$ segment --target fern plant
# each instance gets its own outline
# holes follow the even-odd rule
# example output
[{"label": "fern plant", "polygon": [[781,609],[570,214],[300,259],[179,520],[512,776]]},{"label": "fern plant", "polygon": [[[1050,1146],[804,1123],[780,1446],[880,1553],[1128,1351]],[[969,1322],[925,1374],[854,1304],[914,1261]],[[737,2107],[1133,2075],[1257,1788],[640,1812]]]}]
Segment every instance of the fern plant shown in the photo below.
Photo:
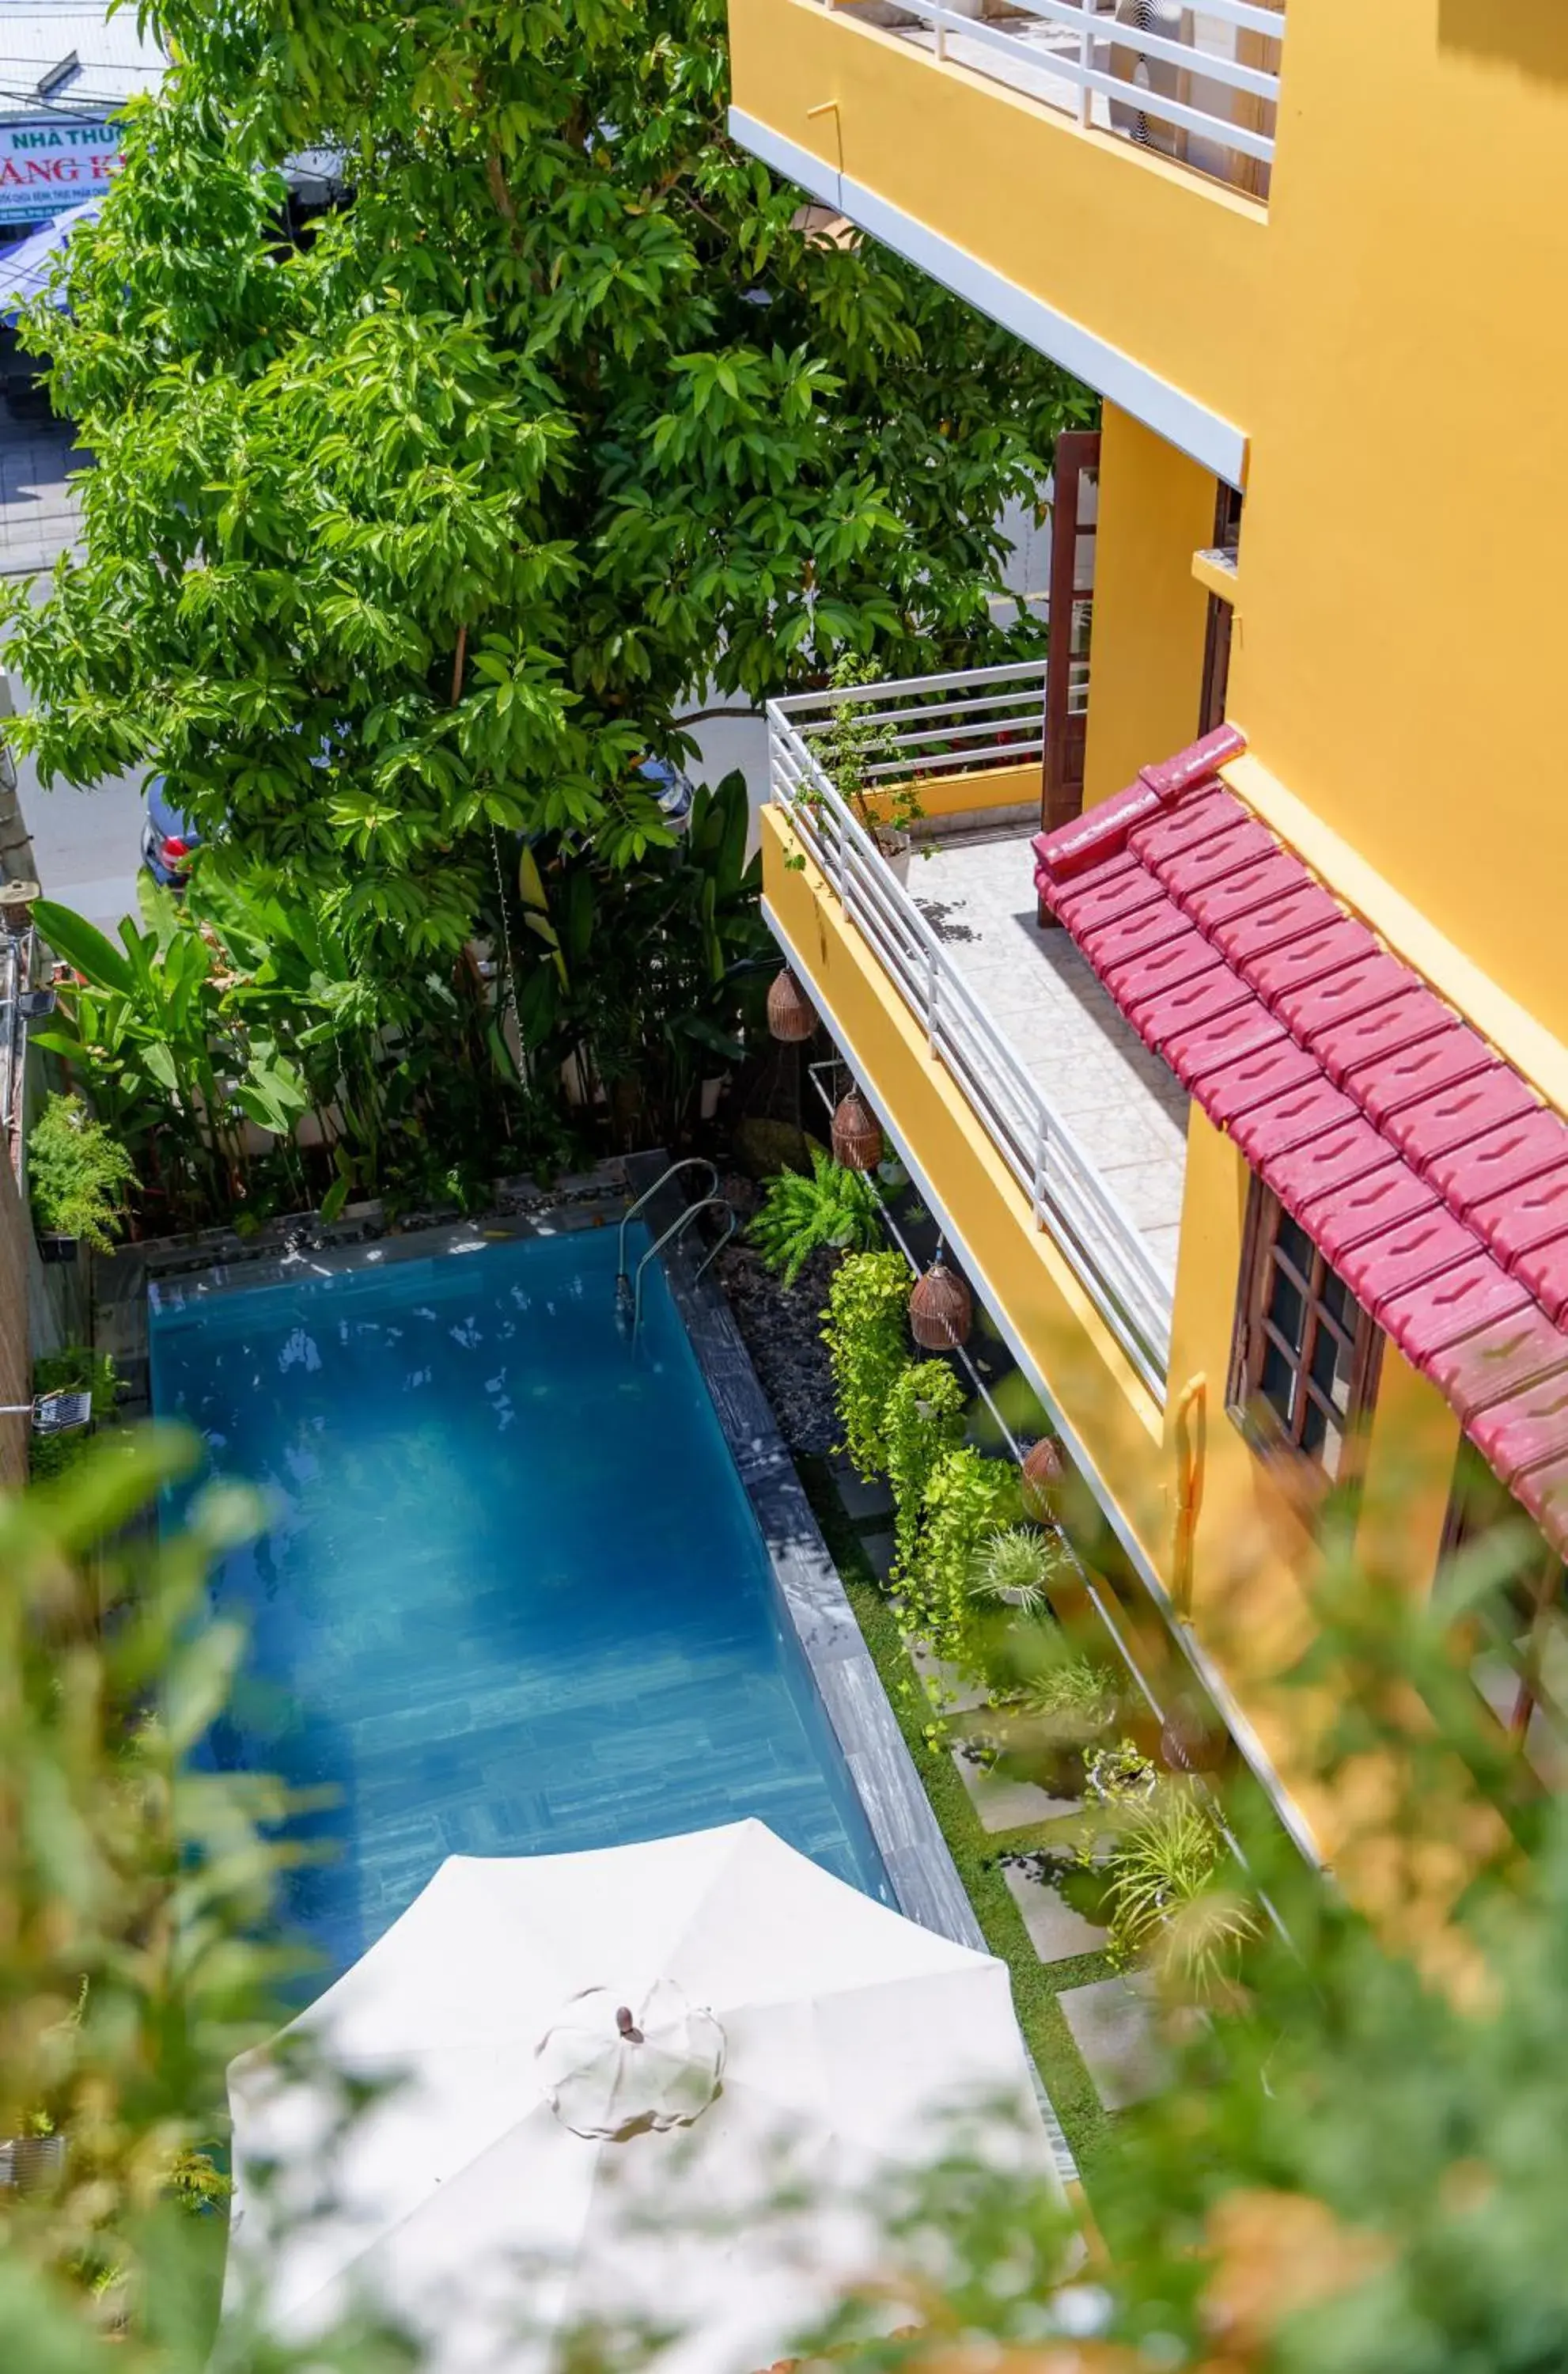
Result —
[{"label": "fern plant", "polygon": [[832,1279],[823,1334],[828,1349],[843,1445],[860,1475],[866,1480],[887,1473],[885,1419],[891,1390],[908,1361],[907,1321],[910,1279],[904,1255],[895,1251],[851,1252],[841,1262]]},{"label": "fern plant", "polygon": [[79,1096],[51,1094],[28,1136],[28,1159],[30,1196],[35,1223],[41,1233],[80,1239],[99,1251],[110,1251],[123,1224],[123,1195],[136,1176],[130,1155],[101,1122],[92,1117]]},{"label": "fern plant", "polygon": [[937,1462],[961,1440],[965,1395],[953,1369],[942,1359],[909,1361],[895,1380],[887,1397],[883,1421],[887,1475],[895,1502],[895,1557],[892,1580],[900,1584],[916,1550],[927,1484]]},{"label": "fern plant", "polygon": [[807,1261],[817,1251],[832,1248],[873,1251],[883,1243],[882,1196],[872,1178],[837,1162],[817,1146],[811,1147],[812,1176],[787,1169],[767,1182],[762,1205],[747,1231],[768,1270],[780,1277],[786,1288],[793,1287]]}]

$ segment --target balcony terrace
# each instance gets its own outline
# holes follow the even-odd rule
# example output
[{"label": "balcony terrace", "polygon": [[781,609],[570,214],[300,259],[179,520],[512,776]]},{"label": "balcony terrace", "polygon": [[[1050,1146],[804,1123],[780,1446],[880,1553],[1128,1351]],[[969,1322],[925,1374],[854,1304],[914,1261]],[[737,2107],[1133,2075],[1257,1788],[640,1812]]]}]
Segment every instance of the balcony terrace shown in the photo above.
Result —
[{"label": "balcony terrace", "polygon": [[892,31],[941,60],[967,69],[1075,119],[1083,128],[1114,133],[1251,196],[1266,199],[1274,149],[1284,24],[1284,9],[1246,0],[1207,0],[1197,8],[1165,0],[820,0],[832,12]]},{"label": "balcony terrace", "polygon": [[[774,796],[835,901],[916,1021],[931,1058],[960,1091],[977,1129],[1002,1158],[1023,1213],[1049,1235],[1150,1392],[1164,1396],[1185,1171],[1187,1097],[1164,1065],[1148,1052],[1064,933],[1036,923],[1029,838],[1037,828],[1045,668],[1039,662],[788,699],[768,708]],[[903,848],[889,818],[910,784],[923,811]],[[865,1083],[876,1097],[874,1064]]]}]

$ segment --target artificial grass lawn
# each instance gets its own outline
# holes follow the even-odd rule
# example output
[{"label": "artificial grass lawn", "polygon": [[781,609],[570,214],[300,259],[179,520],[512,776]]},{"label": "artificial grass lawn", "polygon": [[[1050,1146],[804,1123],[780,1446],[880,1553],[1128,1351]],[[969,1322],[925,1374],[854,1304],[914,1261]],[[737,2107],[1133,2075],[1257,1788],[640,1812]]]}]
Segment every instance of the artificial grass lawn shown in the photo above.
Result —
[{"label": "artificial grass lawn", "polygon": [[860,1529],[848,1517],[827,1463],[802,1456],[795,1463],[987,1943],[1009,1965],[1020,2026],[1087,2185],[1113,2123],[1100,2100],[1055,1997],[1067,1989],[1110,1975],[1111,1966],[1103,1952],[1042,1964],[1000,1868],[1003,1855],[1039,1850],[1062,1851],[1071,1822],[1052,1821],[997,1834],[985,1830],[944,1744],[933,1746],[923,1734],[930,1709],[890,1606],[865,1554],[860,1533],[886,1530],[886,1517],[868,1518]]}]

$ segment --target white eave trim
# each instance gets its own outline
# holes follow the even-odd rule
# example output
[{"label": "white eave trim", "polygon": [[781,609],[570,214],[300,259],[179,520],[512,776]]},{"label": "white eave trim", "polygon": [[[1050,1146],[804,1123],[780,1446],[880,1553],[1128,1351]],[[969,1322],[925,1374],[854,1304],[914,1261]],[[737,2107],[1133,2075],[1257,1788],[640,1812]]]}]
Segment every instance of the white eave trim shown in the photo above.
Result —
[{"label": "white eave trim", "polygon": [[945,288],[1085,382],[1229,485],[1242,488],[1248,443],[1245,433],[1073,320],[977,261],[965,250],[740,109],[730,108],[730,135],[739,145],[824,203],[832,206]]}]

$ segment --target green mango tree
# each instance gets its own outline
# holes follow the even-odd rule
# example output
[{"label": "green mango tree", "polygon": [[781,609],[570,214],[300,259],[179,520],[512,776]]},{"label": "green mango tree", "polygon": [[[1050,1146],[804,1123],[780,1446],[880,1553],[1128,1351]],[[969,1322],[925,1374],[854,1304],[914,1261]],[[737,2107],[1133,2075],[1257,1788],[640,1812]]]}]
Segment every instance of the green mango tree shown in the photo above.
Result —
[{"label": "green mango tree", "polygon": [[[563,861],[633,869],[671,835],[638,762],[683,751],[680,714],[694,696],[745,707],[794,683],[824,683],[845,652],[898,673],[1040,649],[1040,626],[1005,600],[1005,505],[1040,500],[1059,426],[1088,416],[1091,399],[1056,370],[869,241],[823,242],[792,192],[729,141],[723,0],[399,0],[164,1],[158,12],[176,61],[160,94],[129,111],[123,172],[70,246],[68,312],[40,307],[27,329],[96,462],[82,482],[82,540],[38,604],[19,586],[3,602],[9,660],[34,694],[15,732],[49,780],[155,768],[208,840],[208,865],[288,885],[406,1019],[420,1010],[427,962],[453,963],[509,893],[506,834],[543,835]],[[351,199],[296,243],[281,235],[279,160],[302,147],[335,153]]]}]

